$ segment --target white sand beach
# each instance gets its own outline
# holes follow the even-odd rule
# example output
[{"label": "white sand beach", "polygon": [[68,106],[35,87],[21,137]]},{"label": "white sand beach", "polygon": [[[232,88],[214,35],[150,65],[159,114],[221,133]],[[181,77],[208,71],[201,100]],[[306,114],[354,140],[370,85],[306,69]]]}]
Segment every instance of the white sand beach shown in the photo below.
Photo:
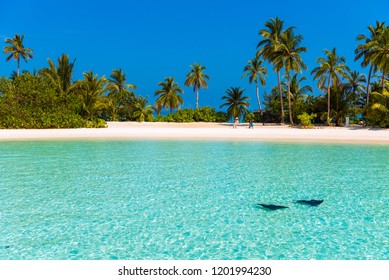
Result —
[{"label": "white sand beach", "polygon": [[389,145],[389,129],[381,129],[358,127],[318,127],[311,129],[291,128],[287,126],[255,124],[254,129],[248,129],[248,124],[239,124],[238,129],[233,129],[231,123],[157,123],[119,122],[108,122],[108,128],[90,129],[91,128],[72,129],[6,129],[0,130],[0,141],[31,140],[84,139],[171,139],[184,140],[188,139],[207,140],[226,140],[249,141],[270,141],[293,142],[323,142],[373,144],[380,144]]}]

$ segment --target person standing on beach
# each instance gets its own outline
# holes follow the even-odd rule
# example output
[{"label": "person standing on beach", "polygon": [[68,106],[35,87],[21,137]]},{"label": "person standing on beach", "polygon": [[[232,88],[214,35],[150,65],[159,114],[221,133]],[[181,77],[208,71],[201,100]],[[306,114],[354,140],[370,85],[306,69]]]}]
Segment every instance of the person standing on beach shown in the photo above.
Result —
[{"label": "person standing on beach", "polygon": [[234,127],[236,129],[238,125],[239,121],[239,119],[237,116],[234,121],[233,129]]}]

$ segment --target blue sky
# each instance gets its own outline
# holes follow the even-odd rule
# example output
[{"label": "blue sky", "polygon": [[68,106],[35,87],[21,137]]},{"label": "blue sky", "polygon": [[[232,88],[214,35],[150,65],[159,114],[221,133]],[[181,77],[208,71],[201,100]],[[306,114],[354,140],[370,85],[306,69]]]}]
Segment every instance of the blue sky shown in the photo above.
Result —
[{"label": "blue sky", "polygon": [[[200,106],[209,105],[218,109],[222,102],[220,98],[225,94],[225,90],[232,86],[246,88],[245,93],[251,98],[252,110],[256,110],[255,93],[255,86],[248,83],[248,79],[241,79],[244,67],[255,54],[256,46],[260,39],[258,32],[270,18],[278,17],[283,20],[286,27],[295,26],[297,32],[304,37],[303,43],[308,49],[303,58],[309,69],[301,74],[308,78],[307,84],[314,86],[315,95],[321,94],[309,73],[317,66],[315,60],[323,54],[322,50],[336,47],[338,54],[345,57],[349,67],[367,73],[367,69],[360,69],[359,62],[354,63],[354,50],[358,43],[355,38],[359,33],[367,34],[367,26],[374,25],[377,20],[389,23],[388,5],[386,0],[363,1],[359,0],[330,0],[322,1],[294,0],[265,1],[259,0],[221,1],[204,0],[190,1],[167,0],[163,1],[136,0],[96,1],[74,0],[61,1],[43,0],[14,0],[0,3],[2,13],[0,20],[0,39],[3,49],[5,38],[13,37],[17,33],[25,35],[24,45],[34,50],[34,58],[27,63],[21,62],[21,69],[30,71],[47,66],[47,57],[55,61],[65,52],[72,59],[76,58],[74,79],[82,79],[82,73],[90,70],[99,75],[108,77],[113,69],[122,68],[127,75],[128,83],[134,83],[138,88],[135,94],[149,97],[150,103],[155,101],[154,93],[158,88],[158,83],[166,77],[174,76],[176,80],[184,90],[184,108],[195,108],[195,96],[192,89],[184,86],[185,76],[194,62],[201,63],[207,68],[205,72],[210,76],[209,88],[200,90]],[[2,55],[0,62],[0,76],[9,76],[16,67],[16,61],[5,62],[6,56]],[[261,97],[264,90],[268,92],[277,83],[276,75],[269,65],[266,89],[260,89]]]}]

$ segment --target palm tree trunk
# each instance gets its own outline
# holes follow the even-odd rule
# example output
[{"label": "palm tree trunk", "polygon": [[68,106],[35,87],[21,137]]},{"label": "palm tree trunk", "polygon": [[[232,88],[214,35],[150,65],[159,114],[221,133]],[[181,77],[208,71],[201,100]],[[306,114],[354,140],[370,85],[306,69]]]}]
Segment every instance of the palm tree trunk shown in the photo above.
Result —
[{"label": "palm tree trunk", "polygon": [[255,81],[256,85],[256,98],[257,96],[258,107],[261,114],[262,112],[261,104],[259,96],[258,83],[259,82]]},{"label": "palm tree trunk", "polygon": [[290,123],[293,127],[294,123],[293,124],[292,108],[290,92],[290,77],[289,73],[287,74],[288,80],[288,91],[287,95],[288,99],[288,103],[289,113]]},{"label": "palm tree trunk", "polygon": [[17,76],[19,76],[20,72],[20,56],[17,61]]},{"label": "palm tree trunk", "polygon": [[198,93],[198,89],[196,89],[196,109],[198,109],[198,98],[199,100]]},{"label": "palm tree trunk", "polygon": [[330,86],[331,76],[329,76],[328,81],[328,86],[327,91],[328,99],[327,103],[328,101],[327,116],[327,125],[330,125],[330,100],[331,102],[330,97]]},{"label": "palm tree trunk", "polygon": [[370,88],[370,86],[371,75],[373,67],[371,64],[369,71],[367,83],[367,91],[366,106],[369,102]]},{"label": "palm tree trunk", "polygon": [[278,84],[280,97],[281,113],[281,122],[283,125],[285,116],[284,112],[283,99],[281,86],[281,82],[280,71],[277,72],[278,76]]},{"label": "palm tree trunk", "polygon": [[385,74],[383,70],[382,72],[382,94],[384,94],[385,84]]}]

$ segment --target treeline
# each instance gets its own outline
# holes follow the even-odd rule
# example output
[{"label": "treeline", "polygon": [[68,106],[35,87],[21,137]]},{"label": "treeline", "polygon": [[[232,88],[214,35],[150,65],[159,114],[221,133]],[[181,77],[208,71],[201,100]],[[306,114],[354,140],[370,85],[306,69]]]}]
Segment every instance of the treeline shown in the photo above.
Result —
[{"label": "treeline", "polygon": [[[109,78],[101,77],[91,71],[83,73],[83,79],[76,81],[72,79],[75,60],[71,61],[67,55],[63,54],[56,63],[48,58],[48,66],[33,73],[26,72],[20,73],[20,61],[33,58],[33,50],[23,46],[24,35],[7,39],[4,52],[7,56],[7,61],[13,59],[17,61],[17,69],[9,78],[5,77],[0,78],[0,128],[54,128],[77,127],[104,127],[107,121],[158,121],[191,122],[195,121],[224,122],[236,117],[259,122],[275,122],[308,125],[315,123],[324,123],[328,125],[343,125],[346,117],[350,118],[351,123],[361,123],[372,126],[389,127],[389,28],[383,23],[377,22],[375,26],[368,26],[368,35],[360,34],[356,39],[360,42],[355,49],[355,60],[360,60],[362,67],[369,69],[368,76],[352,70],[347,66],[345,58],[337,54],[336,49],[324,50],[324,55],[316,60],[318,66],[310,72],[322,94],[315,97],[311,86],[302,84],[308,79],[301,75],[307,68],[300,55],[308,50],[302,44],[303,38],[294,27],[285,28],[282,20],[277,18],[269,20],[259,32],[261,39],[257,46],[257,52],[244,68],[242,78],[248,77],[250,84],[255,83],[257,110],[249,112],[250,102],[244,88],[232,87],[226,90],[219,110],[226,107],[226,113],[210,107],[198,107],[200,89],[207,88],[210,78],[205,72],[206,68],[200,64],[194,63],[186,77],[184,85],[192,88],[196,95],[196,109],[182,109],[184,91],[172,77],[167,77],[157,85],[159,89],[155,91],[156,100],[154,104],[150,104],[147,98],[136,94],[136,85],[127,82],[126,75],[121,69],[113,70]],[[269,93],[265,94],[261,103],[259,92],[259,84],[265,87],[268,70],[265,64],[277,73],[278,82]],[[162,109],[169,110],[169,115],[161,116]]]}]

